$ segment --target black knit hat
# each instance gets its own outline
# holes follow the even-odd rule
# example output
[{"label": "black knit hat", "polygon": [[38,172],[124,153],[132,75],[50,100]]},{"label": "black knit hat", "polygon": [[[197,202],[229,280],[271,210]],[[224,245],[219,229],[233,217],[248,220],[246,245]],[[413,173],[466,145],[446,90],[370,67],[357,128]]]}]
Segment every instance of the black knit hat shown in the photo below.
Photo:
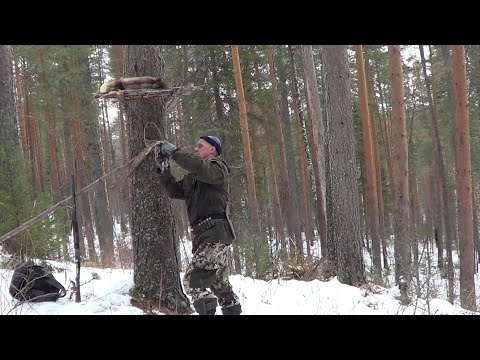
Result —
[{"label": "black knit hat", "polygon": [[206,141],[216,148],[218,155],[221,155],[222,151],[222,148],[220,139],[214,136],[210,136],[206,135],[205,136],[201,136],[200,139],[202,139]]}]

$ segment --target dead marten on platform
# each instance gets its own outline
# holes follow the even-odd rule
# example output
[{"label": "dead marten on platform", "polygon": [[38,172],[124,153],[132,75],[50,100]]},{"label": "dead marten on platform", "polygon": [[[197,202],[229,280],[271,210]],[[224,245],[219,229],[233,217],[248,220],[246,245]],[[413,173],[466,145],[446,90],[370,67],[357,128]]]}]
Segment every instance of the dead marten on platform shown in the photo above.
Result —
[{"label": "dead marten on platform", "polygon": [[123,90],[146,89],[167,89],[168,87],[162,78],[158,77],[142,76],[144,77],[121,78],[118,80],[113,80],[109,82],[103,84],[100,88],[100,93],[107,93],[111,91]]}]

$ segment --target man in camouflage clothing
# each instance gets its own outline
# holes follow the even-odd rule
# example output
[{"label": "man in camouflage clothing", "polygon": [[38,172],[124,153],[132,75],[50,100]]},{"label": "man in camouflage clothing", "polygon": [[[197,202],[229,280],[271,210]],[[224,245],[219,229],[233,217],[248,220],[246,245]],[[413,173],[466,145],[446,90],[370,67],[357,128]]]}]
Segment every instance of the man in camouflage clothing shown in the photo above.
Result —
[{"label": "man in camouflage clothing", "polygon": [[235,234],[231,223],[228,217],[229,194],[228,189],[228,176],[231,170],[225,161],[217,158],[222,152],[221,142],[216,136],[200,136],[193,153],[185,151],[166,141],[162,141],[156,145],[161,158],[172,159],[181,167],[189,172],[178,182],[171,173],[170,166],[162,167],[160,174],[160,181],[166,190],[169,197],[184,200],[186,205],[189,221],[192,228],[193,237],[192,248],[193,256],[187,268],[183,281],[184,289],[192,299],[195,310],[201,315],[214,315],[219,304],[224,315],[240,315],[242,311],[238,296],[233,291],[228,279],[228,251],[235,238]]}]

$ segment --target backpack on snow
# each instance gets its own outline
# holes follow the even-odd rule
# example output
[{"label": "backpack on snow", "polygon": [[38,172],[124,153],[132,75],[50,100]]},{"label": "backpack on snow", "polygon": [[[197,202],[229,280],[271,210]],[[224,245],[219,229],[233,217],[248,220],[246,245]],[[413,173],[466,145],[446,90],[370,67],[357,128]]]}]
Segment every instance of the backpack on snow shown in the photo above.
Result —
[{"label": "backpack on snow", "polygon": [[21,301],[43,302],[47,301],[51,301],[55,302],[59,297],[63,297],[66,295],[66,291],[63,285],[57,281],[51,273],[47,273],[43,267],[28,262],[22,264],[14,270],[9,290],[10,295],[15,299]]}]

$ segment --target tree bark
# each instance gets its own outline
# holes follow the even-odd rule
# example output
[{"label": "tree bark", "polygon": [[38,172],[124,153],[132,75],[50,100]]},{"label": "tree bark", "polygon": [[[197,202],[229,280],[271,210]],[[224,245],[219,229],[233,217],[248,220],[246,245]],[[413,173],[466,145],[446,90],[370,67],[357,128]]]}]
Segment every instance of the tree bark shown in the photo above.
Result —
[{"label": "tree bark", "polygon": [[[280,203],[279,187],[277,181],[277,173],[273,156],[273,151],[271,135],[271,130],[267,113],[264,110],[263,115],[263,120],[264,130],[266,137],[266,142],[270,173],[270,178],[272,182],[272,187],[273,203],[275,222],[276,238],[275,236],[276,250],[278,250],[279,243],[284,237],[284,213],[282,210]],[[255,62],[255,77],[257,81],[257,85],[259,90],[263,89],[260,79],[260,72],[258,62]],[[255,46],[251,51],[256,54]]]},{"label": "tree bark", "polygon": [[[454,274],[451,253],[452,255],[452,240],[453,236],[451,223],[449,213],[447,183],[447,178],[444,164],[443,153],[439,133],[439,121],[434,99],[435,99],[434,84],[433,77],[428,77],[426,69],[426,63],[423,49],[423,45],[419,45],[424,78],[425,80],[429,105],[431,113],[432,125],[432,143],[434,151],[434,157],[437,171],[436,175],[441,189],[441,194],[439,194],[442,200],[439,210],[443,220],[446,250],[447,250],[447,276],[449,283],[449,301],[453,302],[453,276]],[[430,82],[432,85],[432,91],[430,88]],[[432,69],[432,76],[433,74],[433,67],[431,63]]]},{"label": "tree bark", "polygon": [[[276,126],[277,138],[280,156],[281,172],[281,177],[283,181],[283,187],[286,198],[284,204],[291,204],[290,195],[288,191],[289,187],[289,180],[285,147],[283,128],[281,120],[278,99],[277,79],[276,78],[273,54],[273,49],[272,45],[267,45],[267,54],[269,65],[269,71],[272,83],[272,94],[274,109],[274,115]],[[293,217],[289,216],[286,219],[288,232],[291,238],[294,226],[293,221]],[[285,239],[283,237],[279,240],[282,246],[282,253],[287,255],[288,251],[285,243]]]},{"label": "tree bark", "polygon": [[385,269],[389,269],[387,246],[387,242],[385,236],[385,216],[384,212],[383,189],[381,174],[381,167],[379,151],[378,136],[375,113],[378,113],[378,108],[375,101],[375,97],[372,74],[370,68],[369,62],[365,61],[365,70],[367,82],[367,90],[369,102],[370,125],[374,155],[375,170],[376,178],[376,184],[378,204],[379,220],[379,234],[381,243],[383,259],[383,266]]},{"label": "tree bark", "polygon": [[476,303],[474,269],[473,229],[472,192],[470,137],[466,74],[464,45],[452,45],[452,63],[454,88],[456,107],[455,119],[456,125],[455,139],[456,149],[456,178],[458,198],[458,228],[460,260],[460,294],[461,306],[472,311],[477,311]]},{"label": "tree bark", "polygon": [[252,228],[256,234],[260,234],[258,218],[258,206],[256,194],[255,179],[253,169],[253,165],[250,147],[250,142],[248,125],[246,111],[246,107],[240,63],[238,45],[232,45],[232,55],[237,95],[237,99],[239,108],[241,129],[243,147],[245,155],[245,168],[248,188],[247,188],[249,204],[250,219],[252,223]]},{"label": "tree bark", "polygon": [[409,218],[408,151],[404,100],[403,79],[402,60],[400,52],[400,47],[397,45],[389,45],[388,50],[391,87],[392,119],[392,143],[393,197],[392,202],[393,206],[395,237],[394,247],[395,255],[395,275],[396,283],[400,288],[403,301],[408,301],[408,292],[410,284],[411,275],[410,268]]},{"label": "tree bark", "polygon": [[[294,146],[295,141],[294,130],[292,132],[289,102],[289,93],[287,85],[287,81],[284,45],[275,46],[273,53],[274,58],[276,53],[276,61],[274,60],[274,64],[275,71],[278,76],[277,89],[278,89],[280,117],[282,126],[282,132],[284,136],[284,143],[287,169],[288,183],[286,183],[288,187],[283,189],[284,193],[282,197],[284,208],[289,208],[289,216],[287,220],[289,239],[289,249],[291,252],[291,257],[295,253],[298,248],[298,242],[302,243],[300,211],[299,185],[297,179],[297,171],[301,171],[299,170],[295,160],[296,158],[295,154],[299,152]],[[309,246],[307,246],[307,254],[310,254]]]},{"label": "tree bark", "polygon": [[366,203],[372,239],[373,265],[373,277],[376,283],[382,283],[382,271],[381,260],[379,220],[375,165],[371,131],[370,128],[370,116],[368,107],[367,86],[366,82],[364,61],[363,54],[363,48],[360,44],[355,46],[356,63],[358,78],[358,87],[360,103],[360,114],[362,127],[363,145],[363,151],[365,167],[366,190],[365,195],[367,199]]},{"label": "tree bark", "polygon": [[313,56],[312,45],[303,45],[302,50],[305,78],[305,87],[307,103],[307,108],[310,112],[309,141],[313,167],[317,200],[317,217],[321,249],[321,256],[326,257],[327,244],[326,239],[327,230],[325,200],[325,157],[324,134],[325,133],[323,121],[316,75]]},{"label": "tree bark", "polygon": [[[292,101],[296,127],[298,150],[299,167],[301,190],[301,197],[302,209],[300,220],[303,223],[308,256],[310,257],[310,246],[313,246],[314,242],[313,234],[311,226],[311,217],[309,200],[309,194],[307,184],[307,165],[305,143],[303,134],[304,125],[303,114],[300,109],[300,98],[296,73],[293,50],[291,44],[288,47],[292,71]],[[295,242],[297,250],[297,252],[303,256],[303,241],[301,237],[297,237]]]},{"label": "tree bark", "polygon": [[360,218],[360,212],[357,180],[358,176],[355,152],[355,143],[348,60],[347,55],[347,45],[323,45],[322,50],[322,62],[324,66],[327,119],[327,131],[326,135],[327,153],[326,165],[327,195],[327,255],[329,260],[336,261],[336,273],[340,282],[352,285],[359,285],[365,283]]},{"label": "tree bark", "polygon": [[[138,166],[130,186],[131,196],[131,231],[133,243],[134,275],[134,285],[136,290],[159,305],[161,310],[177,313],[186,313],[191,311],[189,301],[182,288],[179,269],[180,261],[177,257],[174,220],[172,216],[172,203],[160,185],[155,169],[154,159],[151,157]],[[129,141],[129,158],[135,157],[145,146],[144,140],[156,141],[165,136],[165,105],[162,98],[131,99],[125,103],[126,107],[127,134]],[[146,76],[163,76],[163,69],[164,65],[160,45],[127,45],[125,51],[125,76],[129,77]],[[154,126],[146,126],[151,122],[158,127],[160,135]]]}]

